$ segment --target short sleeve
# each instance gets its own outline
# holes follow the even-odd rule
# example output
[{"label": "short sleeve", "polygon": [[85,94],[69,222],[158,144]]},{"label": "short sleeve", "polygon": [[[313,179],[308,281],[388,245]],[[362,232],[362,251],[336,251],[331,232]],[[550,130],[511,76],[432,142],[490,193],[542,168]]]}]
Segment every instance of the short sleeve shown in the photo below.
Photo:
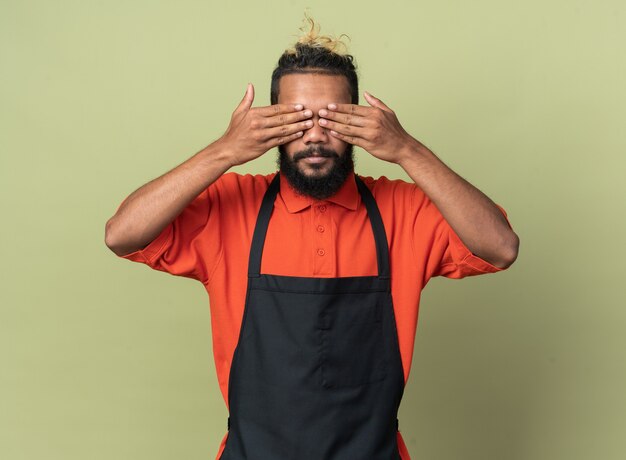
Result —
[{"label": "short sleeve", "polygon": [[[426,272],[428,278],[439,276],[456,279],[483,274],[499,272],[506,269],[494,265],[471,252],[445,219],[436,206],[421,190],[417,189],[414,198],[422,202],[415,221],[414,234],[414,243],[417,251],[421,250],[427,253]],[[496,204],[506,219],[507,223],[511,226],[505,211],[501,206]]]},{"label": "short sleeve", "polygon": [[211,228],[220,228],[217,220],[219,212],[212,212],[210,187],[202,192],[184,208],[178,216],[162,230],[160,234],[144,248],[119,257],[136,262],[144,263],[153,269],[169,273],[173,275],[186,277],[198,280],[206,284],[220,252],[219,232],[211,232]]}]

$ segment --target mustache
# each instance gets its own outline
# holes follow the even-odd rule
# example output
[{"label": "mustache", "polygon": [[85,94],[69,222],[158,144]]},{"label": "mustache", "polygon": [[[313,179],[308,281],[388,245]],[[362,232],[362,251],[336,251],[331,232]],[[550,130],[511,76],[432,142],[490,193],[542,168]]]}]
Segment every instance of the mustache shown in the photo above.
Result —
[{"label": "mustache", "polygon": [[338,154],[334,150],[323,147],[310,147],[310,148],[298,152],[294,154],[293,161],[296,162],[302,159],[315,156],[320,157],[339,158]]}]

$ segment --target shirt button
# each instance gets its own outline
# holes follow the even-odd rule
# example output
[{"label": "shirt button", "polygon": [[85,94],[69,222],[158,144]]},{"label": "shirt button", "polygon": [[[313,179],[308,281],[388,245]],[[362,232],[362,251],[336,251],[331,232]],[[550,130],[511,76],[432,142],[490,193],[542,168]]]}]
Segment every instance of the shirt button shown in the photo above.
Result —
[{"label": "shirt button", "polygon": [[317,231],[321,233],[323,233],[325,230],[324,226],[320,225],[317,227]]},{"label": "shirt button", "polygon": [[320,256],[324,256],[325,254],[325,253],[324,249],[319,249],[318,248],[317,253]]},{"label": "shirt button", "polygon": [[326,211],[326,207],[325,205],[322,205],[318,206],[318,208],[320,212],[324,212]]}]

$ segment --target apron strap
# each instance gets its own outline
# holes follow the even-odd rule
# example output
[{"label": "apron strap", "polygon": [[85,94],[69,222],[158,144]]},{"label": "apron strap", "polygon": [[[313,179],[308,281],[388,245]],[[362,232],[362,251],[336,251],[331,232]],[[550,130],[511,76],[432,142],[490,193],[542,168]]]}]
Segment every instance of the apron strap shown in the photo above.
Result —
[{"label": "apron strap", "polygon": [[388,245],[385,229],[378,207],[370,190],[360,178],[355,174],[356,183],[367,210],[370,222],[374,235],[377,253],[379,278],[390,279],[390,269]]},{"label": "apron strap", "polygon": [[260,277],[260,271],[262,252],[271,215],[274,206],[274,202],[278,192],[280,184],[279,177],[279,173],[277,173],[264,195],[258,215],[254,231],[249,258],[248,277]]},{"label": "apron strap", "polygon": [[[248,269],[248,277],[260,277],[260,271],[262,254],[269,222],[273,209],[275,200],[280,188],[279,171],[270,184],[263,198],[258,215],[255,227],[251,246]],[[386,279],[390,279],[390,270],[388,244],[386,234],[381,216],[373,195],[362,180],[355,173],[355,178],[358,190],[365,205],[373,232],[376,246],[379,278]]]}]

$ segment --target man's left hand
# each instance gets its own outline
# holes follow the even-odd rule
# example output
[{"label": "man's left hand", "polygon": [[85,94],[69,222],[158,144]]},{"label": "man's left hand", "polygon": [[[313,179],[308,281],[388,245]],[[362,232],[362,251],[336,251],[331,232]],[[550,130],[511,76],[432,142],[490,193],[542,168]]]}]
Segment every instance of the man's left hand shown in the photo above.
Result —
[{"label": "man's left hand", "polygon": [[407,155],[411,148],[424,146],[404,130],[394,112],[379,99],[366,92],[365,97],[371,107],[351,104],[329,104],[327,109],[322,109],[318,112],[320,117],[319,122],[320,126],[329,130],[332,135],[348,143],[361,147],[377,158],[394,163],[398,163]]}]

